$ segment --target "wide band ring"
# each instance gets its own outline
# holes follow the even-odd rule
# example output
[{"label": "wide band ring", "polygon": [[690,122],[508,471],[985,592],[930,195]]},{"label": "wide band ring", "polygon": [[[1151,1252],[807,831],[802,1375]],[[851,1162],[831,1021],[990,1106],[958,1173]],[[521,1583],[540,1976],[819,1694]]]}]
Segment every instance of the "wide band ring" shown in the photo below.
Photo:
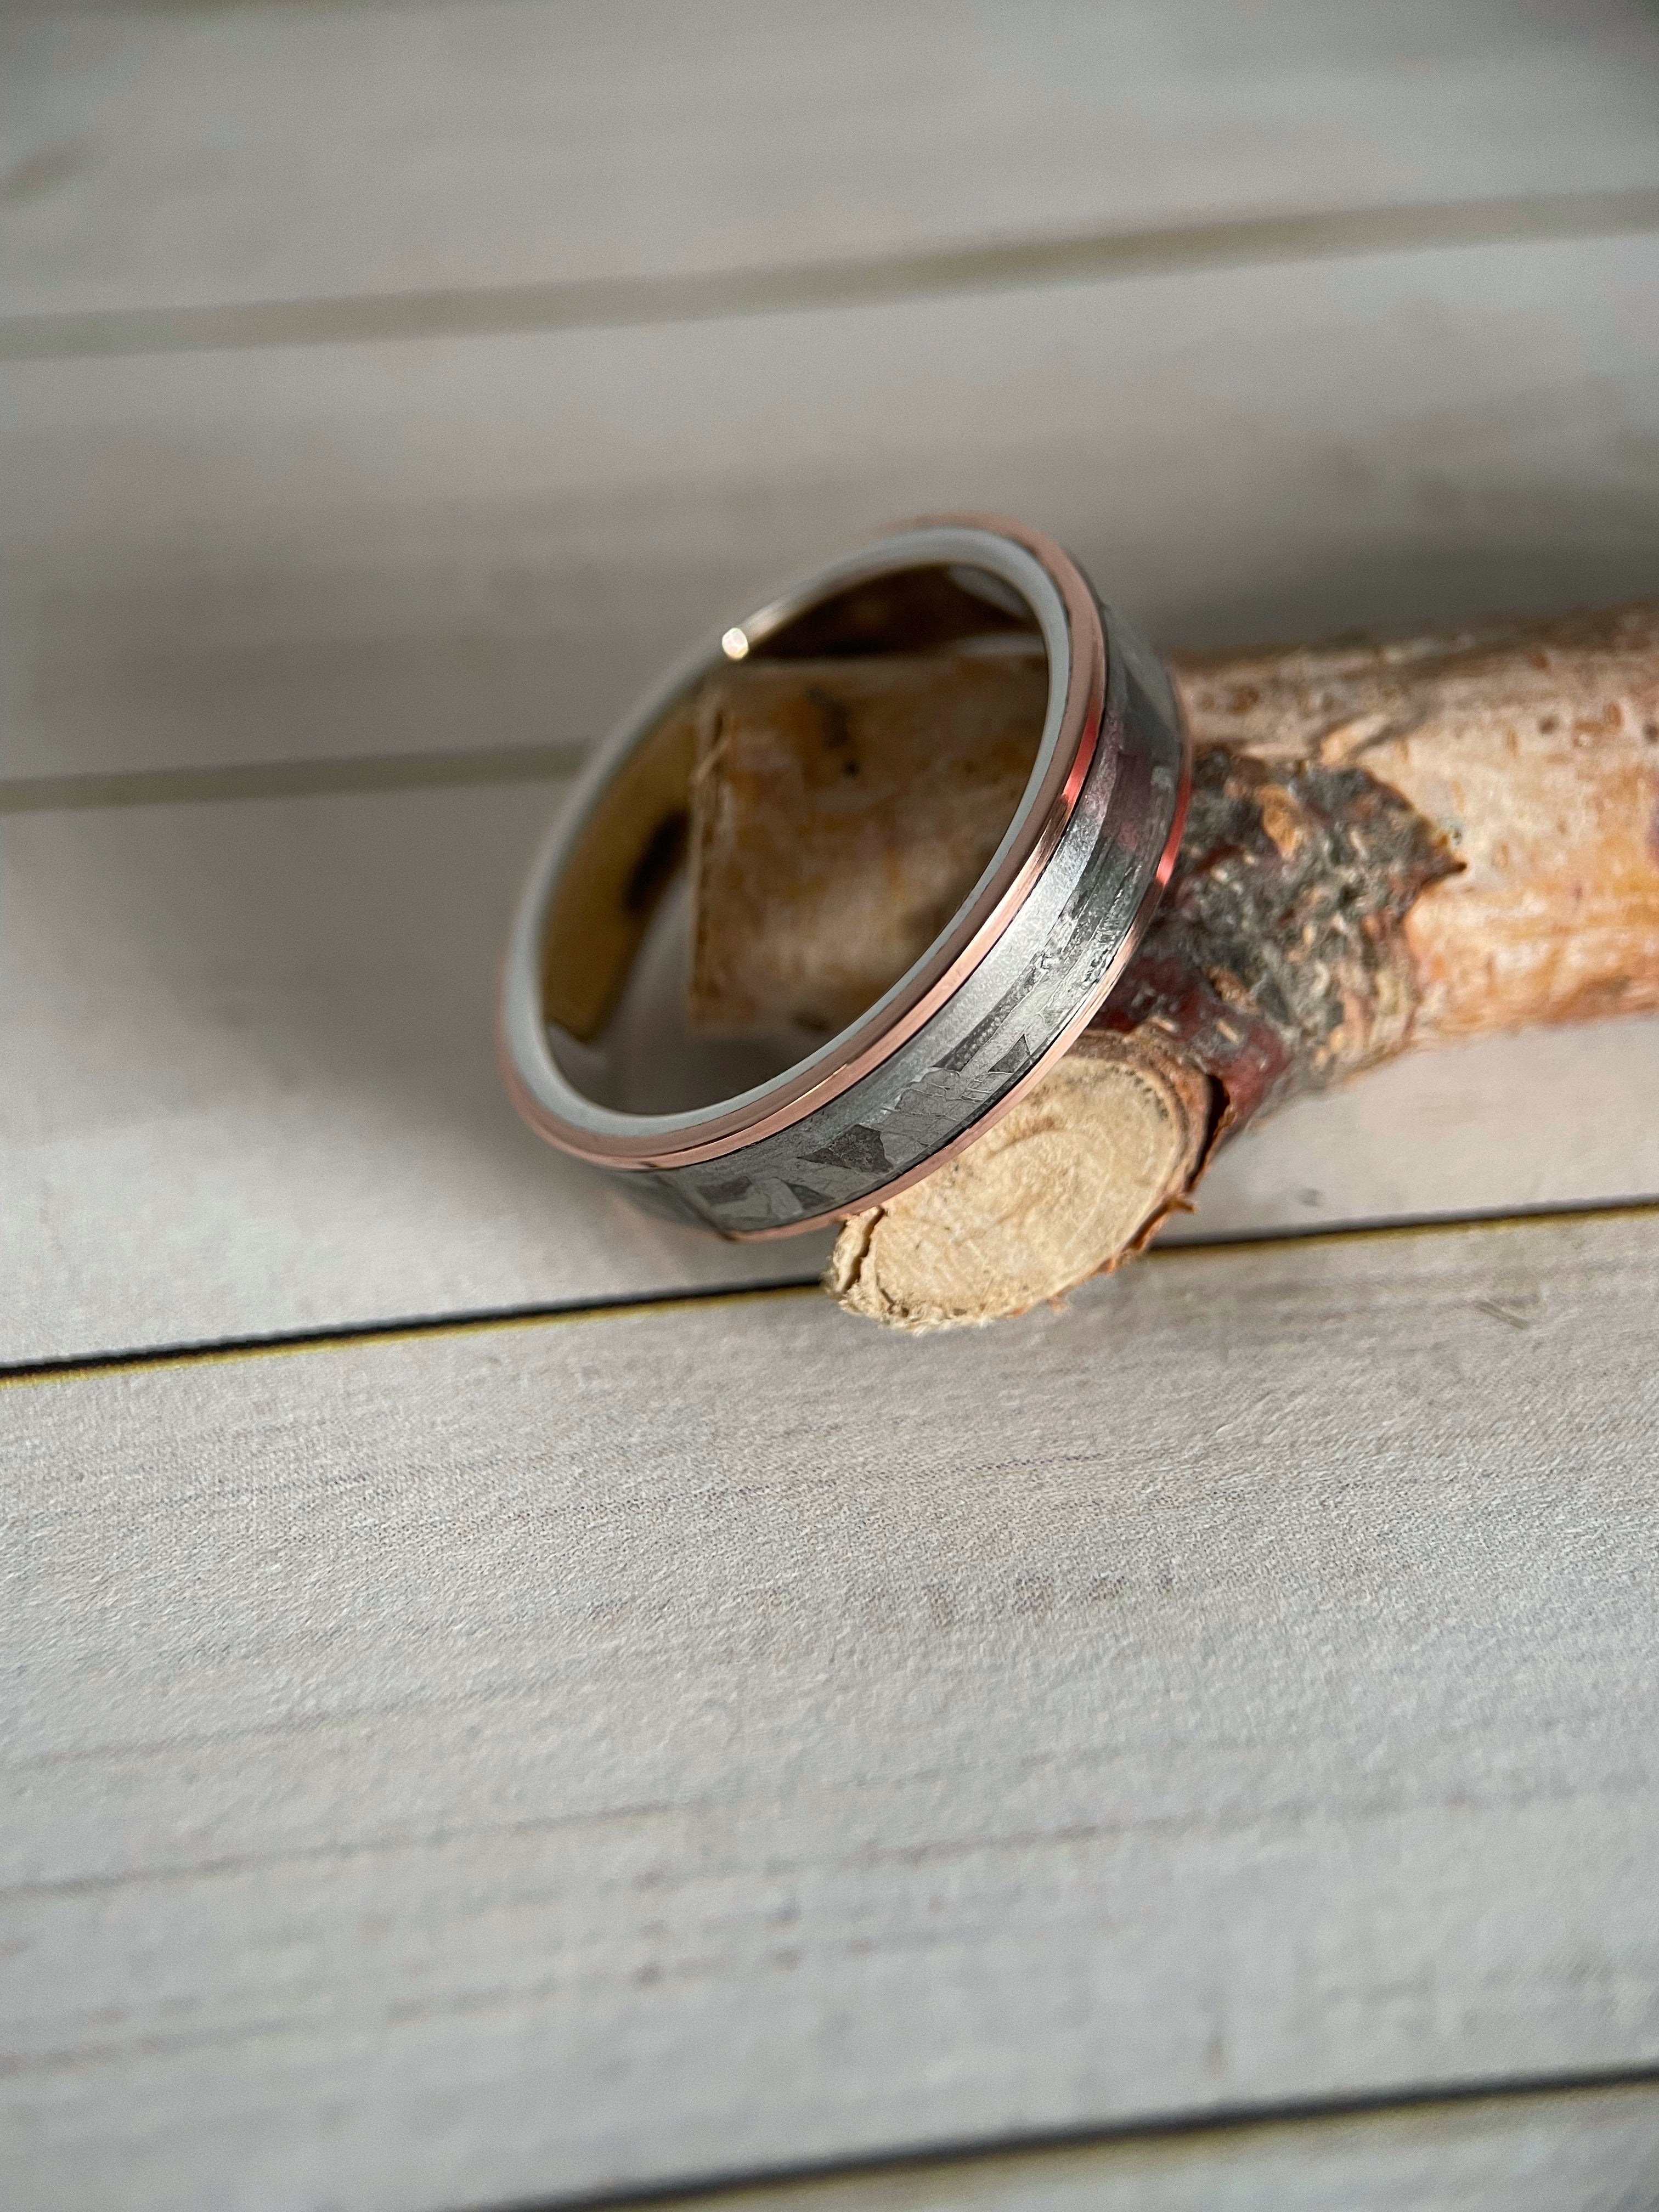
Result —
[{"label": "wide band ring", "polygon": [[[1137,943],[1175,862],[1190,782],[1190,753],[1176,697],[1162,665],[1119,616],[1103,607],[1077,563],[1048,538],[999,518],[968,517],[921,523],[824,568],[697,647],[641,702],[599,750],[533,870],[516,916],[504,965],[499,1017],[500,1056],[511,1095],[530,1124],[559,1147],[610,1170],[647,1209],[741,1239],[793,1234],[877,1206],[923,1176],[994,1122],[1065,1050],[1103,1002]],[[584,1074],[595,1047],[582,1036],[638,953],[641,895],[682,853],[691,765],[681,728],[686,703],[710,676],[738,658],[799,655],[802,639],[856,653],[860,607],[883,593],[937,620],[935,601],[963,587],[1039,633],[1048,663],[1047,708],[1029,780],[1003,838],[966,900],[921,958],[851,1024],[769,1079],[712,1103],[675,1112],[623,1111]]]}]

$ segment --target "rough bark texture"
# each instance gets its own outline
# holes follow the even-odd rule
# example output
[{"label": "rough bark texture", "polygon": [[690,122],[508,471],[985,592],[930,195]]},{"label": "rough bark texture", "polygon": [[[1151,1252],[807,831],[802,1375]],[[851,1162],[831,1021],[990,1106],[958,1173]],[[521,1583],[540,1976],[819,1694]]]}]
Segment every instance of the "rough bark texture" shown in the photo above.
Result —
[{"label": "rough bark texture", "polygon": [[1097,1026],[1129,1036],[1146,1028],[1165,1035],[1215,1082],[1222,1097],[1218,1128],[1228,1131],[1288,1095],[1334,1082],[1398,1051],[1408,1038],[1417,1005],[1416,972],[1403,924],[1424,890],[1459,869],[1443,836],[1400,794],[1361,769],[1300,761],[1278,772],[1259,759],[1222,744],[1198,752],[1187,830],[1168,895]]},{"label": "rough bark texture", "polygon": [[1175,671],[1197,743],[1228,744],[1278,768],[1304,760],[1361,769],[1400,793],[1443,835],[1464,872],[1426,894],[1411,911],[1405,930],[1417,973],[1419,1042],[1652,1007],[1659,915],[1659,601],[1381,645],[1357,641],[1185,661]]},{"label": "rough bark texture", "polygon": [[[1170,892],[1109,1006],[1073,1053],[996,1128],[908,1194],[848,1224],[828,1283],[849,1309],[909,1329],[976,1322],[1020,1311],[1139,1250],[1171,1206],[1185,1204],[1216,1146],[1266,1109],[1386,1059],[1411,1043],[1659,1006],[1659,604],[1382,644],[1347,641],[1174,662],[1198,750],[1192,811]],[[916,866],[933,911],[973,881],[972,854],[994,844],[1009,811],[1000,782],[972,765],[998,739],[982,662],[959,805],[946,838],[908,817],[901,779],[839,843],[828,812],[817,817],[815,866],[846,894],[848,911],[905,899]],[[751,773],[741,794],[713,757],[701,804],[726,805],[720,841],[702,848],[697,952],[704,1018],[719,1021],[720,982],[704,949],[735,925],[733,853],[788,854],[803,802],[752,771],[768,749],[767,711],[745,717],[740,687],[786,673],[734,671],[721,711],[743,725]],[[925,664],[848,663],[813,671],[819,728],[831,727],[837,686],[857,666],[862,744],[873,756],[883,736],[883,666],[914,726],[920,686],[931,686],[935,715],[949,723],[957,662],[934,655]],[[811,919],[786,896],[768,915],[772,973],[791,978],[766,1006],[751,1000],[738,1025],[799,1013],[838,908],[820,891]],[[1004,752],[1030,710],[1024,694],[1005,716]]]}]

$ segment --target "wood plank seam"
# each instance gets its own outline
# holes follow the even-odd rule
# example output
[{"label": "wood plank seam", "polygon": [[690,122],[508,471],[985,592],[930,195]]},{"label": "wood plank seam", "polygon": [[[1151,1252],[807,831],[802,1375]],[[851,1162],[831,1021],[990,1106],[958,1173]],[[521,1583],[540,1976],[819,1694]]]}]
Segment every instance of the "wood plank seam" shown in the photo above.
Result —
[{"label": "wood plank seam", "polygon": [[0,360],[32,361],[146,356],[400,340],[612,330],[898,302],[1126,277],[1459,246],[1514,245],[1642,234],[1659,228],[1659,190],[1635,189],[1273,215],[1010,240],[955,244],[920,252],[704,274],[561,280],[542,284],[157,309],[106,309],[0,318]]},{"label": "wood plank seam", "polygon": [[[711,1286],[562,1304],[544,1304],[393,1320],[246,1338],[135,1349],[0,1365],[0,1389],[94,1376],[125,1370],[149,1370],[345,1349],[356,1344],[444,1337],[631,1317],[647,1311],[738,1305],[803,1295],[820,1288],[817,1274],[788,1276],[737,1288]],[[1546,1226],[1568,1221],[1616,1221],[1659,1213],[1659,1196],[1608,1203],[1554,1206],[1401,1219],[1331,1228],[1297,1225],[1205,1242],[1153,1246],[1140,1265],[1206,1260],[1267,1246],[1307,1244],[1322,1247]],[[1526,1317],[1493,1303],[1484,1309],[1511,1327],[1527,1327]]]},{"label": "wood plank seam", "polygon": [[[272,2207],[327,2188],[368,2204],[526,2203],[796,2162],[1321,2097],[1656,2065],[1644,1876],[1651,1643],[1632,1556],[1652,1514],[1644,1328],[1659,1217],[1223,1260],[1200,1275],[1159,1267],[1012,1338],[913,1349],[851,1334],[807,1296],[714,1315],[642,1314],[620,1330],[395,1346],[264,1370],[111,1376],[99,1389],[16,1401],[18,1632],[53,1663],[19,1668],[13,1881],[105,1884],[19,1912],[15,2109],[98,2203],[124,2160],[149,2204],[222,2202],[225,2160],[269,2172]],[[281,1854],[285,1869],[134,1887],[132,1874]],[[421,2134],[412,2100],[459,2082],[461,2126]],[[968,1396],[990,1409],[965,1453],[951,1415]],[[777,2081],[752,2061],[762,2036],[792,2061]],[[1538,1315],[1525,1345],[1489,1308]],[[285,2146],[331,2162],[295,2179]]]},{"label": "wood plank seam", "polygon": [[1321,2100],[1293,2100],[1139,2120],[1121,2124],[1018,2134],[990,2139],[951,2142],[884,2155],[817,2161],[695,2179],[642,2189],[549,2196],[500,2206],[464,2208],[464,2212],[649,2212],[650,2207],[693,2204],[785,2187],[807,2191],[830,2181],[912,2175],[944,2167],[967,2171],[994,2158],[1262,2133],[1287,2126],[1322,2127],[1359,2118],[1461,2107],[1513,2106],[1527,2100],[1571,2100],[1620,2090],[1647,2090],[1659,2086],[1659,2063],[1540,2076],[1518,2076]]},{"label": "wood plank seam", "polygon": [[563,1304],[538,1304],[278,1334],[0,1365],[0,1388],[121,1370],[258,1358],[286,1353],[338,1350],[357,1343],[447,1336],[632,1316],[663,1308],[729,1304],[797,1294],[817,1288],[817,1276],[794,1274],[732,1290],[722,1286],[668,1291]]},{"label": "wood plank seam", "polygon": [[186,804],[246,802],[258,799],[348,796],[422,789],[470,789],[505,783],[558,781],[575,775],[590,749],[579,742],[489,748],[230,764],[220,767],[0,778],[0,816]]}]

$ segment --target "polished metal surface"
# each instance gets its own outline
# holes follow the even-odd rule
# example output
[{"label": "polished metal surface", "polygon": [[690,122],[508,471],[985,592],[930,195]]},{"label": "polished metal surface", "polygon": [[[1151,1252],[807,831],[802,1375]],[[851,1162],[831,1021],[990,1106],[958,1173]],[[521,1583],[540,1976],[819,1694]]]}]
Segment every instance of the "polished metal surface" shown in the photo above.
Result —
[{"label": "polished metal surface", "polygon": [[[583,831],[582,799],[542,860],[524,901],[505,969],[501,1027],[504,1069],[520,1110],[551,1141],[616,1170],[632,1198],[649,1209],[741,1237],[786,1235],[866,1209],[914,1182],[988,1126],[1060,1054],[1098,1008],[1133,949],[1173,865],[1189,781],[1188,749],[1173,690],[1157,657],[1095,595],[1068,556],[1019,526],[979,520],[902,533],[861,558],[861,574],[927,558],[975,561],[1008,580],[1033,609],[1049,652],[1049,711],[1028,790],[985,877],[931,954],[853,1027],[772,1084],[696,1113],[629,1116],[595,1105],[567,1079],[550,1044],[540,1006],[540,934],[552,889]],[[588,809],[675,696],[739,638],[753,641],[843,582],[850,564],[840,562],[724,635],[688,663],[617,733],[586,784]]]}]

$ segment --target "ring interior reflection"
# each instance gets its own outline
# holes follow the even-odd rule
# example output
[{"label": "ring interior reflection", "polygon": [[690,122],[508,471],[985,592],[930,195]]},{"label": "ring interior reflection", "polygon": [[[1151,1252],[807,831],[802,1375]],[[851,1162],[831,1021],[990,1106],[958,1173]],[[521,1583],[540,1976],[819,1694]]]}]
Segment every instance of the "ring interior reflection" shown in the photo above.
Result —
[{"label": "ring interior reflection", "polygon": [[[542,997],[550,1047],[566,1080],[596,1104],[627,1114],[665,1114],[706,1109],[781,1076],[862,1014],[937,939],[969,898],[1016,810],[1039,750],[1048,680],[1045,649],[1036,615],[1012,584],[986,569],[956,564],[914,567],[866,579],[820,600],[766,635],[727,630],[720,654],[640,740],[594,805],[550,907],[543,939]],[[799,709],[777,726],[775,745],[796,749],[789,762],[800,817],[769,820],[769,864],[787,870],[794,842],[827,827],[807,817],[833,806],[845,849],[932,836],[938,808],[909,801],[900,758],[884,759],[882,701],[897,688],[926,702],[933,688],[953,696],[933,662],[942,657],[1016,659],[1034,672],[997,732],[1000,802],[988,817],[982,797],[974,809],[975,842],[905,856],[903,873],[927,883],[926,907],[869,950],[860,937],[870,901],[831,883],[809,921],[829,982],[817,997],[746,1023],[710,1019],[711,993],[690,1001],[694,945],[729,886],[729,853],[711,818],[726,763],[718,751],[740,726],[749,744],[775,743],[754,702],[779,697],[779,664],[788,665],[787,695]],[[947,726],[923,732],[940,750],[927,775],[985,780],[978,733]]]}]

